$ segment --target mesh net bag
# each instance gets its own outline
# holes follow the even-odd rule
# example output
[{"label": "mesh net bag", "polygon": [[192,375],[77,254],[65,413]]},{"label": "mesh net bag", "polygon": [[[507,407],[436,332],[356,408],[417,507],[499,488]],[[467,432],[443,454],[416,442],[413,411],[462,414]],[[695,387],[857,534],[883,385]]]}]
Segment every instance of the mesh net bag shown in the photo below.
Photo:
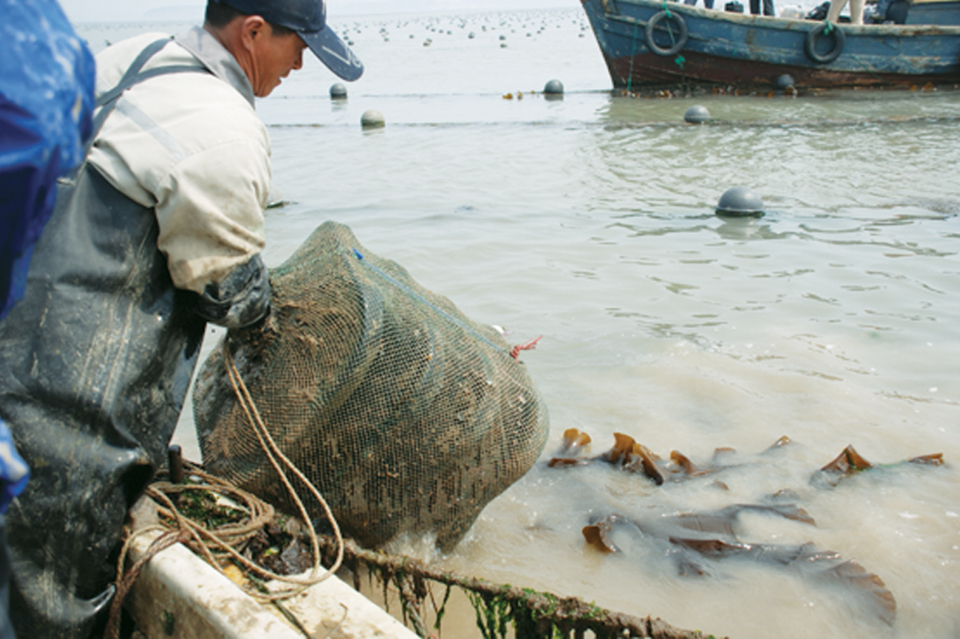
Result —
[{"label": "mesh net bag", "polygon": [[[401,266],[366,252],[347,227],[329,221],[318,228],[285,264],[271,271],[272,310],[264,329],[228,335],[234,362],[277,446],[323,493],[344,533],[367,547],[379,546],[405,532],[415,535],[435,533],[438,545],[448,551],[462,538],[486,504],[526,472],[542,452],[548,429],[546,409],[523,364],[510,355],[510,347],[494,328],[470,321],[450,301],[419,286]],[[216,348],[201,368],[194,393],[195,424],[206,469],[293,513],[292,500],[265,455],[227,377],[222,348]],[[313,519],[323,517],[322,510],[302,487],[296,488]]]}]

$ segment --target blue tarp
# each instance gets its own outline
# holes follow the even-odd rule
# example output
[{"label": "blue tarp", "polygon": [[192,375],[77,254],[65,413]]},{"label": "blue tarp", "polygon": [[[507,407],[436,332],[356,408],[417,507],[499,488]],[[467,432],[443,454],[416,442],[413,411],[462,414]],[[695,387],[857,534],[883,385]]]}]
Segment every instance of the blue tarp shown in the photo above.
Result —
[{"label": "blue tarp", "polygon": [[53,209],[56,179],[82,160],[85,143],[92,129],[91,117],[94,104],[94,59],[86,44],[74,31],[56,0],[0,0],[0,112],[0,318],[21,295],[30,251]]}]

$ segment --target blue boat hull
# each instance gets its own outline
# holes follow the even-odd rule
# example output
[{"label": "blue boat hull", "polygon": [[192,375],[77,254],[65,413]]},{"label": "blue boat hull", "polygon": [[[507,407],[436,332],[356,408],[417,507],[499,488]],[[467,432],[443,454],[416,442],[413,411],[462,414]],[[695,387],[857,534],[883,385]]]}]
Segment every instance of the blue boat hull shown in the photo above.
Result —
[{"label": "blue boat hull", "polygon": [[910,6],[905,22],[907,24],[922,24],[929,25],[934,24],[947,26],[951,25],[955,26],[960,25],[960,0],[938,0],[937,2],[915,3]]},{"label": "blue boat hull", "polygon": [[[629,90],[711,88],[757,91],[772,91],[780,75],[789,74],[798,88],[821,88],[939,86],[960,85],[960,27],[937,25],[840,25],[841,34],[830,33],[825,22],[748,15],[651,0],[582,0],[615,87]],[[686,40],[677,52],[669,50],[681,40]],[[819,27],[821,32],[811,37],[810,31]],[[647,28],[652,18],[655,26]]]}]

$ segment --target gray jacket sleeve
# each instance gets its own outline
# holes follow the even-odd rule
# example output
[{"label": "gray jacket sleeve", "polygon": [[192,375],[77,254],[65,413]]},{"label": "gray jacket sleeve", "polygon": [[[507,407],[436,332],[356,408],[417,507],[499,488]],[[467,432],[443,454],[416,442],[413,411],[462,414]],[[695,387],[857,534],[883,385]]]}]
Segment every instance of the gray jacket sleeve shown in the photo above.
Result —
[{"label": "gray jacket sleeve", "polygon": [[221,281],[207,284],[202,295],[196,295],[196,313],[206,320],[227,328],[244,328],[261,320],[269,313],[271,293],[268,271],[258,253],[247,262],[235,268]]}]

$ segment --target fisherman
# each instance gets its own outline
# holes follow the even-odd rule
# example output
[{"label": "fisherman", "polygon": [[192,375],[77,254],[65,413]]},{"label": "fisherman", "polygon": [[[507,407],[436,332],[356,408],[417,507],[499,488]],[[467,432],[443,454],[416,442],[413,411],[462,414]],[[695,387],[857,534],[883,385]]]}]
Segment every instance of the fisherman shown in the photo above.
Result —
[{"label": "fisherman", "polygon": [[56,209],[33,255],[24,299],[0,326],[0,416],[10,425],[18,448],[33,472],[26,490],[10,507],[8,522],[12,561],[11,610],[13,625],[20,637],[89,637],[103,633],[125,516],[161,464],[181,410],[207,320],[232,329],[257,327],[270,311],[269,275],[260,256],[264,243],[264,213],[270,185],[269,141],[266,129],[254,113],[255,97],[267,97],[291,71],[300,69],[305,47],[342,79],[355,80],[364,67],[326,24],[324,0],[208,0],[204,24],[174,38],[155,34],[137,36],[105,49],[97,58],[97,111],[93,146],[78,171],[60,185]]},{"label": "fisherman", "polygon": [[[82,160],[85,144],[92,131],[92,114],[94,107],[94,58],[88,47],[73,29],[56,0],[25,0],[8,5],[0,26],[0,318],[4,318],[22,296],[32,250],[54,208],[57,178],[70,170]],[[9,585],[10,565],[4,516],[12,500],[23,491],[29,479],[29,467],[18,453],[8,426],[0,418],[0,639],[15,639],[9,613]]]},{"label": "fisherman", "polygon": [[[849,0],[850,4],[850,24],[855,25],[863,25],[863,20],[864,0]],[[826,20],[834,24],[838,23],[840,13],[847,3],[847,0],[831,0]]]}]

